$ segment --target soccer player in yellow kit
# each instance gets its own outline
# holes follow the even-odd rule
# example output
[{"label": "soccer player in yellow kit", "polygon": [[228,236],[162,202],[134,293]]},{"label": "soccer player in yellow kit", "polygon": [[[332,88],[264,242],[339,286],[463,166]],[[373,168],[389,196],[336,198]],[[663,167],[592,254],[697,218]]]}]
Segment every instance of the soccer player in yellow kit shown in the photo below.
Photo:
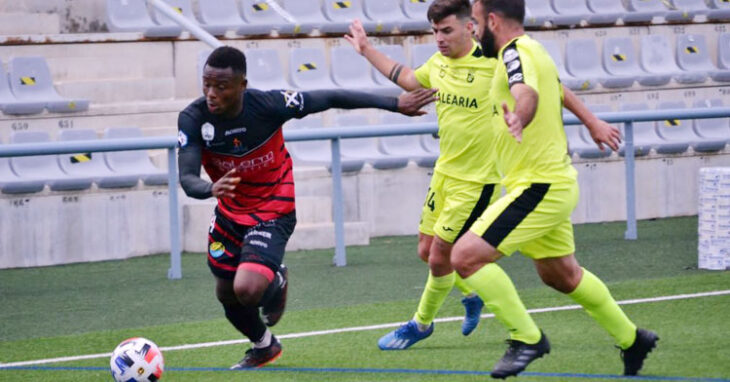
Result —
[{"label": "soccer player in yellow kit", "polygon": [[[452,269],[450,260],[453,243],[464,234],[486,207],[500,196],[499,175],[495,169],[492,140],[490,96],[484,90],[490,88],[497,61],[493,58],[486,59],[473,37],[470,0],[435,0],[428,9],[427,16],[431,23],[438,50],[426,63],[414,70],[394,61],[375,49],[369,42],[360,22],[355,20],[350,29],[351,36],[344,36],[373,66],[399,86],[408,91],[423,88],[437,88],[439,99],[436,106],[439,128],[440,150],[422,212],[419,233],[418,253],[421,259],[428,263],[430,270],[426,285],[413,319],[380,339],[377,343],[382,350],[402,350],[429,336],[433,330],[433,320],[454,285],[461,290],[466,311],[461,333],[467,335],[477,326],[483,303]],[[617,137],[618,131],[594,117],[575,96],[570,93],[567,107],[586,123],[598,145],[606,143],[614,147],[612,133]]]},{"label": "soccer player in yellow kit", "polygon": [[498,63],[491,88],[495,159],[507,194],[491,205],[455,245],[452,254],[452,265],[468,285],[475,289],[487,306],[510,332],[509,349],[491,371],[493,378],[505,378],[522,372],[529,363],[551,351],[546,337],[527,313],[509,277],[496,263],[499,258],[517,251],[533,259],[538,273],[546,284],[569,296],[578,303],[613,337],[620,348],[626,375],[636,375],[659,338],[654,332],[638,328],[621,310],[602,281],[579,265],[574,255],[575,250],[570,216],[578,200],[577,174],[567,153],[567,143],[562,121],[563,88],[560,84],[556,67],[546,51],[539,43],[523,33],[524,0],[475,0],[473,14],[483,46],[493,46],[498,49],[484,54],[498,54]]}]

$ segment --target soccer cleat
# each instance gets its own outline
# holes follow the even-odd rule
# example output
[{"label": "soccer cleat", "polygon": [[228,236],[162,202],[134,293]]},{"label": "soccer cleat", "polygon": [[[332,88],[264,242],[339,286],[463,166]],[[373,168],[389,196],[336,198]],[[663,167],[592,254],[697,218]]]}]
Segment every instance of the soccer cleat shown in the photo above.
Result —
[{"label": "soccer cleat", "polygon": [[464,336],[468,336],[477,326],[480,320],[480,315],[484,304],[480,297],[476,295],[469,297],[464,297],[461,301],[465,308],[466,313],[463,321],[461,329]]},{"label": "soccer cleat", "polygon": [[432,334],[434,326],[432,322],[426,331],[420,331],[417,324],[414,320],[410,320],[395,330],[380,338],[378,342],[378,347],[382,350],[405,350],[415,343],[428,337]]},{"label": "soccer cleat", "polygon": [[514,376],[523,371],[533,361],[550,352],[550,344],[545,334],[541,332],[541,337],[539,342],[535,344],[527,344],[521,341],[515,340],[507,340],[509,347],[503,356],[494,367],[491,373],[491,378],[504,379],[510,376]]},{"label": "soccer cleat", "polygon": [[621,350],[620,354],[624,364],[624,375],[631,376],[637,375],[649,353],[656,347],[656,343],[660,338],[652,331],[641,329],[637,329],[635,342],[627,349]]},{"label": "soccer cleat", "polygon": [[236,364],[235,364],[229,368],[232,370],[259,368],[273,362],[281,356],[282,352],[282,347],[280,342],[272,335],[271,345],[265,348],[251,348],[247,350],[244,357]]},{"label": "soccer cleat", "polygon": [[274,281],[279,281],[279,286],[274,294],[267,303],[262,306],[262,319],[267,326],[271,327],[277,324],[283,315],[286,305],[288,285],[288,270],[286,266],[282,264]]}]

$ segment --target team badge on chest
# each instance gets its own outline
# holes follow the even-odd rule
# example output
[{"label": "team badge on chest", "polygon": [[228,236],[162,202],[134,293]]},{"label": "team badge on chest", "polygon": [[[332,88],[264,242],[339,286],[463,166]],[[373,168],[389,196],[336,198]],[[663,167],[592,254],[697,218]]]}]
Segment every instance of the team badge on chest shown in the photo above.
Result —
[{"label": "team badge on chest", "polygon": [[206,122],[201,127],[201,134],[204,141],[209,142],[213,140],[215,135],[215,130],[214,126],[210,123]]}]

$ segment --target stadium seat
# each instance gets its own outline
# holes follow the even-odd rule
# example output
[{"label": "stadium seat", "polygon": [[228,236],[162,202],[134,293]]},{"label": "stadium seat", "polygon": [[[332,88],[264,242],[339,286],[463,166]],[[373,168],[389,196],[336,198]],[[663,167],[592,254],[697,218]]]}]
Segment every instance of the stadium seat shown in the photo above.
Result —
[{"label": "stadium seat", "polygon": [[589,16],[587,21],[590,25],[613,24],[626,13],[626,9],[620,1],[612,0],[587,0],[587,7],[592,12]]},{"label": "stadium seat", "polygon": [[335,47],[331,49],[332,78],[339,87],[354,90],[364,91],[374,93],[384,92],[388,87],[375,83],[371,73],[372,69],[370,64],[364,57],[359,54],[348,44],[348,46]]},{"label": "stadium seat", "polygon": [[[395,61],[402,64],[407,65],[407,60],[405,52],[401,45],[377,45],[376,49]],[[399,95],[404,91],[401,88],[391,81],[376,69],[372,66],[372,72],[376,84],[385,88],[384,94]]]},{"label": "stadium seat", "polygon": [[433,0],[402,0],[402,7],[405,17],[401,23],[399,28],[403,31],[425,31],[430,29],[431,25],[427,17],[427,10]]},{"label": "stadium seat", "polygon": [[[117,151],[104,153],[105,160],[108,167],[115,173],[121,175],[134,175],[142,179],[145,185],[164,185],[168,184],[168,174],[153,165],[148,155],[146,150],[133,150],[129,151]],[[139,138],[143,137],[141,129],[136,127],[111,127],[104,130],[104,139],[112,139]]]},{"label": "stadium seat", "polygon": [[676,64],[674,59],[675,55],[666,36],[658,34],[650,34],[641,37],[640,60],[640,66],[647,73],[638,79],[639,83],[644,86],[658,86],[665,85],[670,82],[671,78],[679,73],[679,69]]},{"label": "stadium seat", "polygon": [[[655,148],[657,153],[662,154],[676,154],[686,152],[689,146],[694,143],[697,137],[692,130],[692,124],[690,120],[672,119],[668,119],[655,122],[658,135],[667,143],[658,144]],[[686,104],[682,101],[666,101],[659,104],[657,110],[678,109],[686,109]]]},{"label": "stadium seat", "polygon": [[589,90],[594,88],[597,83],[597,79],[587,78],[577,78],[566,71],[563,58],[560,47],[557,41],[551,40],[542,40],[540,42],[546,50],[553,60],[558,70],[559,77],[563,85],[572,90]]},{"label": "stadium seat", "polygon": [[637,56],[635,52],[631,37],[608,37],[603,39],[603,65],[609,75],[628,77],[636,79],[643,75],[643,71],[640,69]]},{"label": "stadium seat", "polygon": [[706,15],[709,10],[704,0],[672,0],[672,7],[665,15],[666,21],[673,22],[691,22],[696,15]]},{"label": "stadium seat", "polygon": [[[710,119],[695,119],[693,125],[694,132],[700,138],[693,146],[694,150],[698,152],[713,152],[722,150],[730,140],[730,118],[714,118]],[[693,105],[695,109],[718,107],[722,107],[723,103],[721,99],[714,99],[696,100]]]},{"label": "stadium seat", "polygon": [[[550,2],[556,14],[553,18],[554,24],[561,26],[579,25],[583,20],[587,21],[590,17],[591,13],[586,4],[586,0],[551,0]],[[548,3],[547,1],[543,1],[544,3]]]},{"label": "stadium seat", "polygon": [[667,11],[667,7],[664,5],[663,0],[629,0],[626,4],[628,12],[624,14],[623,19],[624,23],[650,23],[654,17],[663,17]]},{"label": "stadium seat", "polygon": [[726,21],[730,20],[730,2],[725,0],[709,0],[708,5],[710,9],[707,15],[709,21]]},{"label": "stadium seat", "polygon": [[[433,167],[439,155],[425,150],[421,143],[422,136],[418,135],[404,135],[402,136],[393,136],[380,138],[380,148],[383,153],[394,156],[407,157],[415,162],[420,167]],[[394,113],[380,113],[380,123],[385,124],[407,124],[417,122],[417,119],[400,114]]]},{"label": "stadium seat", "polygon": [[714,81],[721,82],[730,82],[730,33],[723,33],[718,36],[717,56],[718,58],[718,65],[719,70],[710,71],[710,76]]},{"label": "stadium seat", "polygon": [[32,56],[30,57],[14,57],[9,61],[8,68],[11,89],[16,98],[21,101],[39,102],[43,102],[48,111],[61,113],[64,112],[75,112],[88,110],[89,104],[89,100],[79,99],[66,99],[60,96],[55,90],[49,68],[44,58],[39,56]]},{"label": "stadium seat", "polygon": [[248,68],[247,73],[247,77],[250,87],[262,90],[281,89],[288,89],[292,86],[287,83],[284,73],[282,64],[279,58],[279,52],[275,49],[247,49],[245,52]]},{"label": "stadium seat", "polygon": [[[66,154],[59,155],[59,161],[61,169],[67,174],[80,177],[84,176],[92,178],[99,188],[125,188],[134,187],[138,184],[139,178],[135,175],[126,175],[113,173],[106,164],[102,152],[92,153]],[[59,134],[59,141],[97,140],[97,135],[93,129],[71,129],[69,130],[62,130]]]},{"label": "stadium seat", "polygon": [[24,180],[17,176],[10,167],[10,163],[8,158],[0,158],[0,192],[7,194],[32,193],[39,192],[43,190],[45,186],[44,181],[40,180]]},{"label": "stadium seat", "polygon": [[[440,147],[438,135],[430,134],[426,134],[421,137],[421,143],[426,151],[438,155],[440,152]],[[417,118],[414,121],[414,123],[437,123],[437,114],[432,109],[429,113]]]},{"label": "stadium seat", "polygon": [[617,75],[608,75],[603,68],[601,64],[596,45],[595,40],[591,39],[572,39],[566,42],[566,70],[576,78],[588,78],[597,79],[606,88],[623,88],[630,87],[635,80],[635,76]]},{"label": "stadium seat", "polygon": [[550,4],[550,1],[542,0],[525,0],[525,16],[524,25],[532,27],[543,27],[547,23],[553,23],[556,16],[555,12]]},{"label": "stadium seat", "polygon": [[401,24],[406,17],[403,13],[402,9],[400,5],[400,0],[364,0],[363,5],[364,14],[374,23],[367,25],[370,27],[374,27],[373,31],[366,28],[366,32],[381,32],[386,33],[390,32],[395,28],[401,28]]},{"label": "stadium seat", "polygon": [[114,32],[141,32],[147,37],[176,37],[180,35],[182,31],[181,27],[177,25],[158,25],[152,19],[147,9],[147,5],[145,0],[106,0],[106,9],[107,25],[109,29]]},{"label": "stadium seat", "polygon": [[[584,125],[565,125],[565,131],[569,149],[571,155],[574,153],[583,158],[591,159],[607,157],[611,155],[611,150],[604,145],[605,150],[601,151],[592,139],[588,130]],[[589,109],[595,113],[612,111],[610,105],[588,105]]]},{"label": "stadium seat", "polygon": [[294,32],[295,25],[287,21],[263,0],[242,0],[240,10],[242,19],[244,20],[245,24],[238,28],[236,33],[243,36],[252,35],[267,35],[274,31],[286,34]]},{"label": "stadium seat", "polygon": [[324,0],[322,7],[325,17],[329,20],[319,29],[323,33],[337,33],[341,34],[349,32],[349,26],[354,19],[358,19],[362,22],[363,26],[366,31],[375,31],[377,24],[369,20],[363,11],[362,0],[350,0],[346,1],[328,0]]},{"label": "stadium seat", "polygon": [[[314,140],[310,141],[287,142],[288,149],[295,165],[321,165],[327,167],[331,172],[331,165],[332,157],[330,140]],[[322,117],[318,115],[311,115],[301,119],[293,119],[287,124],[285,128],[299,129],[300,128],[322,128],[323,124]],[[358,159],[351,159],[341,158],[342,172],[355,172],[359,171],[363,168],[365,161]]]},{"label": "stadium seat", "polygon": [[[633,122],[634,148],[634,156],[641,156],[648,155],[652,147],[653,147],[664,142],[657,134],[654,122]],[[622,111],[644,111],[649,110],[649,106],[645,103],[625,103],[620,105],[619,110]],[[625,151],[625,147],[623,143],[619,149],[619,155],[624,157]],[[620,129],[625,143],[625,133],[624,124],[621,124]]]},{"label": "stadium seat", "polygon": [[6,114],[17,115],[34,114],[41,113],[45,106],[45,102],[32,100],[18,100],[12,92],[10,86],[9,78],[1,62],[0,64],[0,109]]},{"label": "stadium seat", "polygon": [[[341,141],[342,157],[349,159],[354,159],[363,160],[372,165],[373,168],[380,169],[393,169],[406,167],[408,163],[408,158],[401,156],[393,156],[384,154],[379,151],[377,138],[372,137],[368,138],[360,138],[344,139]],[[345,114],[341,114],[336,117],[337,125],[341,127],[350,126],[364,126],[369,125],[366,116],[362,115]]]},{"label": "stadium seat", "polygon": [[[92,183],[91,176],[85,175],[65,174],[59,165],[58,155],[44,155],[42,156],[27,156],[10,158],[10,165],[14,172],[23,180],[41,180],[48,184],[52,191],[68,191],[85,190],[90,188]],[[10,144],[27,143],[43,143],[51,141],[48,132],[44,131],[18,131],[11,133]]]},{"label": "stadium seat", "polygon": [[239,32],[239,28],[243,26],[243,21],[240,15],[236,0],[217,0],[213,1],[209,0],[207,1],[198,1],[198,8],[201,27],[215,35],[224,35],[227,30]]},{"label": "stadium seat", "polygon": [[411,68],[415,69],[427,62],[430,57],[434,55],[438,50],[435,43],[429,43],[425,44],[415,44],[411,45]]},{"label": "stadium seat", "polygon": [[710,72],[716,71],[718,69],[712,64],[704,35],[694,34],[677,35],[677,57],[678,65],[683,71],[675,76],[676,81],[683,84],[693,84],[705,82]]},{"label": "stadium seat", "polygon": [[330,77],[329,68],[326,61],[324,51],[318,48],[294,48],[290,50],[289,67],[289,73],[290,81],[296,88],[309,90],[322,89],[332,89],[337,88]]},{"label": "stadium seat", "polygon": [[283,0],[283,8],[296,19],[296,21],[293,33],[298,34],[309,34],[315,29],[321,30],[324,25],[328,24],[328,20],[324,16],[322,12],[319,0]]},{"label": "stadium seat", "polygon": [[[163,0],[164,2],[190,21],[195,24],[200,25],[194,15],[192,5],[192,0]],[[161,12],[156,8],[152,7],[152,18],[158,25],[168,27],[177,27],[179,24]],[[209,33],[218,32],[215,28],[212,30],[208,30]]]}]

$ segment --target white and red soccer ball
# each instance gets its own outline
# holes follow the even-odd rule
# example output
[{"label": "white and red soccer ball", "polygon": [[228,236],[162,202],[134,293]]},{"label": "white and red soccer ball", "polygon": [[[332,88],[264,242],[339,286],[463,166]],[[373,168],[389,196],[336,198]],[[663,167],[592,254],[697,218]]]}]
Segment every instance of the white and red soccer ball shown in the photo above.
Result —
[{"label": "white and red soccer ball", "polygon": [[120,382],[136,381],[137,382],[154,382],[160,379],[164,370],[164,360],[161,352],[155,343],[147,339],[139,337],[134,337],[122,341],[114,350],[110,360],[111,374],[115,381]]}]

